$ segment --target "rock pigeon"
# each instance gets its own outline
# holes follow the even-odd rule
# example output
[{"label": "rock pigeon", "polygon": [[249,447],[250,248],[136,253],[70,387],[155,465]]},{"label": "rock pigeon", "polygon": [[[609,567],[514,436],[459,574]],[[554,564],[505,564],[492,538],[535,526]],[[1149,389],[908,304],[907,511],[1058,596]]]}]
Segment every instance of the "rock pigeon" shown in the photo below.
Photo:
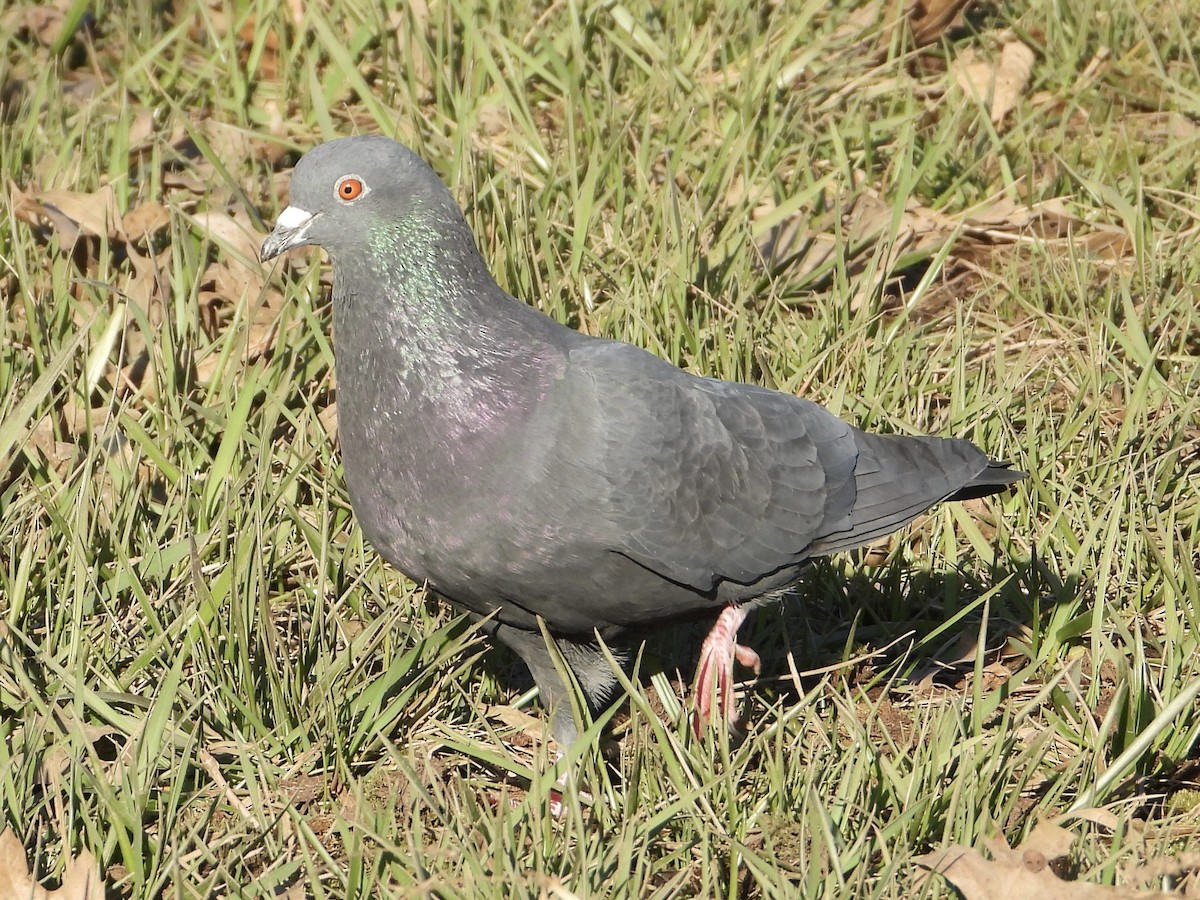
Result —
[{"label": "rock pigeon", "polygon": [[406,146],[377,135],[325,142],[304,155],[293,170],[289,203],[260,250],[263,262],[304,244],[322,246],[332,259],[339,432],[352,509],[368,541],[394,567],[476,617],[526,662],[551,713],[553,736],[563,749],[579,735],[566,690],[542,631],[541,621],[593,707],[606,699],[617,680],[597,641],[706,615],[716,620],[697,667],[697,717],[734,719],[733,661],[757,668],[759,658],[735,639],[749,608],[784,595],[814,557],[867,544],[901,527],[940,501],[976,498],[1003,490],[1026,475],[988,457],[967,440],[867,434],[810,401],[768,389],[692,375],[633,345],[591,337],[560,324],[505,292],[492,277],[457,202],[429,166]]}]

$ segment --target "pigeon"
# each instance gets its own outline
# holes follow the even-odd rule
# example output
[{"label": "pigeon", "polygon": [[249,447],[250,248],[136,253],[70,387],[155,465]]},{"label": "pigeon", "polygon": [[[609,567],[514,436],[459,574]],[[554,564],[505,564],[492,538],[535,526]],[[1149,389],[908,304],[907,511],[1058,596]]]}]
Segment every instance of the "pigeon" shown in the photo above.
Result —
[{"label": "pigeon", "polygon": [[290,182],[290,201],[260,249],[264,263],[295,247],[318,245],[331,257],[339,438],[354,517],[372,546],[389,564],[470,615],[528,664],[561,751],[580,736],[567,675],[557,670],[551,639],[593,711],[610,698],[618,678],[600,643],[706,616],[715,622],[700,651],[695,690],[696,721],[735,720],[733,663],[759,668],[755,651],[736,642],[739,628],[752,607],[781,598],[816,557],[869,544],[906,524],[940,501],[970,499],[1003,491],[1026,476],[962,439],[865,433],[808,400],[762,387],[695,376],[635,346],[576,332],[507,293],[493,279],[458,203],[428,164],[402,144],[381,136],[355,136],[318,144],[299,159]]}]

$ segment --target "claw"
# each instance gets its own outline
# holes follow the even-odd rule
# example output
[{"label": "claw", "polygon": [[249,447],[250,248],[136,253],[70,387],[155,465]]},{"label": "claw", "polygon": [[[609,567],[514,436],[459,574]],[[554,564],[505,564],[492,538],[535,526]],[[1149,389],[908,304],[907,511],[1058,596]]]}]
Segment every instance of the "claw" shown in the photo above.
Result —
[{"label": "claw", "polygon": [[731,729],[736,729],[738,717],[735,705],[733,667],[734,660],[759,675],[762,661],[753,649],[736,643],[737,633],[749,611],[742,606],[730,605],[721,612],[701,647],[696,674],[696,711],[693,717],[693,730],[699,737],[703,723],[715,720],[714,691],[719,695],[719,711]]}]

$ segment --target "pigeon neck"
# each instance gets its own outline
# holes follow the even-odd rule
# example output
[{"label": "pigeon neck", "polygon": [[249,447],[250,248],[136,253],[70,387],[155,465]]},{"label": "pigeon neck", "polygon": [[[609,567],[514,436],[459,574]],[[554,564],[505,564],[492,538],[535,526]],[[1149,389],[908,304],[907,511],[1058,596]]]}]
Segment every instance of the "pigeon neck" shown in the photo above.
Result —
[{"label": "pigeon neck", "polygon": [[338,259],[334,268],[334,303],[339,392],[376,416],[391,413],[399,423],[416,411],[427,408],[438,425],[438,436],[453,441],[488,427],[490,420],[524,401],[518,386],[540,377],[525,340],[503,340],[511,329],[520,327],[511,317],[527,311],[494,283],[464,224],[465,237],[444,231],[425,237],[418,235],[392,243],[390,254],[371,253],[373,259],[350,261]]},{"label": "pigeon neck", "polygon": [[335,274],[338,327],[375,333],[396,352],[418,358],[438,355],[439,347],[450,349],[475,344],[481,331],[507,297],[493,281],[466,225],[456,207],[439,222],[434,211],[425,210],[421,216],[384,223],[369,234],[364,251],[357,259],[336,259]]}]

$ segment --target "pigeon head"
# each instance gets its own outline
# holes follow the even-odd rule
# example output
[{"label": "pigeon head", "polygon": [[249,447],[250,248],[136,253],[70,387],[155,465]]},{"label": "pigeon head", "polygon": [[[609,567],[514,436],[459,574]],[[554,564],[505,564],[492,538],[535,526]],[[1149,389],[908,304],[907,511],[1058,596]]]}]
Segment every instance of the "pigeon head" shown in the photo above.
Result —
[{"label": "pigeon head", "polygon": [[388,255],[400,246],[451,236],[464,237],[473,250],[473,240],[456,202],[430,167],[419,157],[401,144],[381,136],[359,136],[334,140],[315,147],[300,159],[292,176],[289,205],[280,213],[275,228],[261,246],[260,259],[265,262],[292,248],[310,245],[323,247],[333,259],[349,260],[364,253]]}]

